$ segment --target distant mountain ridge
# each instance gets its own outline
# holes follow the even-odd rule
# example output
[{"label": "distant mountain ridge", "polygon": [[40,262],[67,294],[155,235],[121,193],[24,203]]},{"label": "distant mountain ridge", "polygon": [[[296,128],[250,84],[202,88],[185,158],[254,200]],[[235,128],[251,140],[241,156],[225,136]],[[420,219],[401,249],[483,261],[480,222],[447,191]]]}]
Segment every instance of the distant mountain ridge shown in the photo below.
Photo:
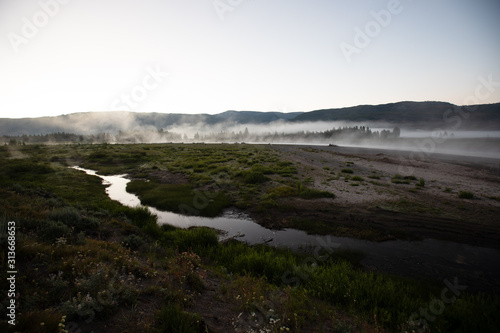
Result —
[{"label": "distant mountain ridge", "polygon": [[93,112],[77,113],[52,117],[28,118],[15,119],[9,118],[0,118],[0,135],[24,135],[43,134],[61,132],[84,134],[138,130],[146,128],[167,130],[174,125],[188,125],[192,127],[227,124],[260,124],[264,125],[278,121],[294,123],[307,122],[331,122],[336,121],[358,123],[363,125],[380,123],[407,128],[428,130],[437,129],[446,129],[459,124],[459,130],[500,130],[500,103],[479,105],[474,106],[470,109],[443,102],[400,102],[380,105],[361,105],[352,107],[318,110],[306,112],[293,112],[289,113],[275,112],[243,111],[227,111],[216,115],[202,114],[140,113],[119,111],[107,112]]},{"label": "distant mountain ridge", "polygon": [[220,117],[228,121],[241,124],[255,123],[257,124],[268,123],[279,120],[292,120],[304,112],[292,112],[288,113],[276,112],[270,112],[248,111],[226,111],[215,116]]}]

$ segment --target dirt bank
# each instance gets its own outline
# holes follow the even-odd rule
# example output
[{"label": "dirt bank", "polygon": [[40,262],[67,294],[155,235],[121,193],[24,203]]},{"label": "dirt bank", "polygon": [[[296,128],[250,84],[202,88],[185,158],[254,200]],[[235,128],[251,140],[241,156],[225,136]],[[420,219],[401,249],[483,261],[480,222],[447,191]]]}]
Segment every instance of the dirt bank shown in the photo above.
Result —
[{"label": "dirt bank", "polygon": [[[314,233],[325,233],[373,240],[433,238],[500,249],[500,173],[497,160],[447,155],[433,155],[418,161],[411,160],[409,152],[402,151],[336,147],[276,145],[273,147],[284,157],[299,165],[299,177],[306,179],[311,187],[335,193],[336,199],[305,200],[296,198],[281,198],[278,206],[265,212],[251,211],[255,220],[266,227],[281,228],[290,227],[302,229]],[[469,192],[474,196],[470,199],[459,197],[460,192]]]}]

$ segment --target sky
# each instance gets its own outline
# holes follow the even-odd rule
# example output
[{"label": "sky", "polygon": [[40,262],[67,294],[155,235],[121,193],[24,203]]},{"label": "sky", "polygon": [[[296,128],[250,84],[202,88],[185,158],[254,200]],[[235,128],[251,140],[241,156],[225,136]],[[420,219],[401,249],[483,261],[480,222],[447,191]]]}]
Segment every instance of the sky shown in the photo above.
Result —
[{"label": "sky", "polygon": [[260,0],[0,0],[0,117],[15,118],[50,116],[91,111],[124,111],[174,113],[203,113],[214,114],[230,110],[274,111],[287,112],[409,101],[444,101],[460,105],[500,103],[500,0],[490,0]]}]

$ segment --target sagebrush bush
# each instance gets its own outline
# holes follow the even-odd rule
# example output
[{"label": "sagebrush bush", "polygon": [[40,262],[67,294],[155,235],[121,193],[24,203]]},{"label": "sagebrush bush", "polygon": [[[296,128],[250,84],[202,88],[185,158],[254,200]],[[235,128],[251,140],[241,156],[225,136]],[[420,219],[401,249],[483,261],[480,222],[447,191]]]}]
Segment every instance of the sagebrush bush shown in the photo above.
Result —
[{"label": "sagebrush bush", "polygon": [[61,222],[69,226],[73,225],[78,223],[82,218],[80,214],[76,208],[72,207],[65,207],[63,208],[57,209],[49,213],[49,218],[52,220]]},{"label": "sagebrush bush", "polygon": [[129,249],[135,250],[139,249],[141,246],[145,244],[145,241],[139,236],[133,234],[128,236],[122,241],[122,244],[126,247],[131,248]]},{"label": "sagebrush bush", "polygon": [[12,186],[12,190],[16,192],[17,193],[24,193],[25,191],[24,187],[21,185],[17,183]]},{"label": "sagebrush bush", "polygon": [[259,171],[248,171],[243,173],[243,179],[244,183],[249,184],[260,184],[265,182],[269,180],[270,179],[266,176],[265,176],[263,172]]},{"label": "sagebrush bush", "polygon": [[297,194],[298,190],[298,188],[302,188],[302,186],[297,185],[297,189],[290,186],[281,186],[274,188],[269,191],[269,197],[282,197],[293,196]]},{"label": "sagebrush bush", "polygon": [[49,242],[54,242],[58,239],[62,237],[67,237],[71,234],[71,229],[65,224],[59,221],[48,220],[40,223],[39,233],[39,237],[43,240]]},{"label": "sagebrush bush", "polygon": [[33,161],[27,160],[17,160],[10,165],[9,166],[7,171],[7,175],[17,177],[23,174],[28,175],[41,175],[48,174],[54,172],[54,169],[47,164],[40,164]]},{"label": "sagebrush bush", "polygon": [[53,211],[49,214],[49,218],[52,220],[61,222],[68,226],[74,228],[77,232],[80,231],[94,230],[98,228],[100,224],[99,220],[93,217],[83,217],[77,209],[73,207],[63,207]]}]

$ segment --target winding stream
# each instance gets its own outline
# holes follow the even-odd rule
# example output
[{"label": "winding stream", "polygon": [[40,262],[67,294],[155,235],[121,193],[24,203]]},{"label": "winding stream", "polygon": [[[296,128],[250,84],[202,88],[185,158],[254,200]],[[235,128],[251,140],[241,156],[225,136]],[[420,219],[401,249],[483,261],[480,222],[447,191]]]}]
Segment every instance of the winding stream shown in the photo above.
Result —
[{"label": "winding stream", "polygon": [[[360,251],[366,254],[361,264],[372,270],[408,276],[419,276],[442,280],[457,277],[460,283],[469,286],[473,289],[479,289],[488,291],[500,289],[500,250],[491,249],[451,242],[432,239],[411,242],[398,240],[379,243],[343,237],[309,235],[303,231],[293,229],[271,230],[263,227],[256,223],[247,215],[235,209],[226,210],[221,217],[209,218],[194,216],[185,216],[148,207],[153,214],[158,215],[158,224],[168,224],[182,228],[187,228],[195,226],[204,226],[222,230],[225,237],[235,237],[251,244],[266,243],[273,246],[289,247],[293,249],[306,248],[312,250],[316,248],[346,249]],[[142,204],[137,196],[126,191],[127,184],[130,180],[124,175],[105,176],[99,175],[95,171],[77,167],[73,168],[101,178],[107,187],[106,192],[111,199],[117,201],[126,206],[135,207]]]}]

